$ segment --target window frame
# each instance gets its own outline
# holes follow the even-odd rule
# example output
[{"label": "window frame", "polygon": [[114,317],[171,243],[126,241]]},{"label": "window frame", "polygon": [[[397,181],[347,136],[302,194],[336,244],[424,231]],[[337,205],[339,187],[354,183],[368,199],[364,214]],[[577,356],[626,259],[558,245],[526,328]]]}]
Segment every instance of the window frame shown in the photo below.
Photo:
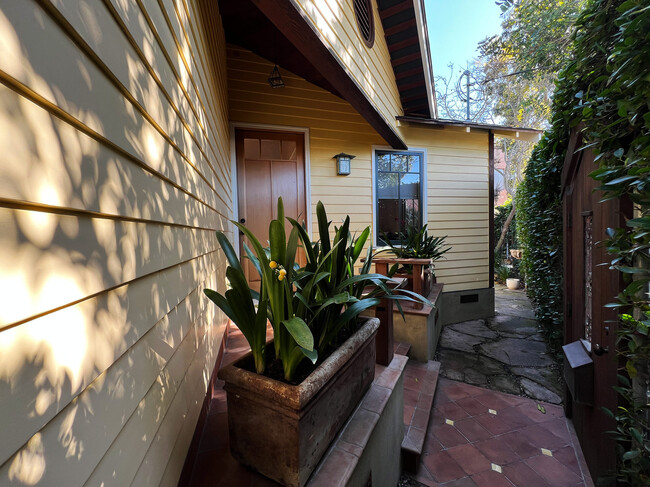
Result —
[{"label": "window frame", "polygon": [[372,241],[374,246],[378,248],[385,247],[384,245],[380,245],[378,227],[378,207],[379,203],[377,186],[379,170],[377,160],[379,154],[391,153],[411,155],[419,154],[420,156],[420,205],[421,226],[428,222],[427,185],[427,160],[428,162],[427,150],[423,148],[409,147],[405,150],[395,150],[390,147],[382,146],[373,146],[372,149],[372,204]]}]

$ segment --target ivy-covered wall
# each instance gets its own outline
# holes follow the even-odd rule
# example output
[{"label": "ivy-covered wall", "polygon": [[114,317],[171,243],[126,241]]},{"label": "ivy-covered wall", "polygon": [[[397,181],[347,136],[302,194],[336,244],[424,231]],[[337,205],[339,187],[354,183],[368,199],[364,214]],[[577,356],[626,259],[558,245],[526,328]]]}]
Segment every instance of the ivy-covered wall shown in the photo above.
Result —
[{"label": "ivy-covered wall", "polygon": [[626,368],[621,373],[620,393],[621,407],[611,413],[616,419],[620,453],[616,475],[620,485],[650,486],[650,444],[648,440],[648,385],[650,346],[648,331],[650,323],[650,205],[650,5],[647,0],[592,0],[577,22],[573,48],[573,60],[559,75],[553,107],[552,125],[534,150],[526,171],[526,178],[517,192],[519,238],[525,250],[523,266],[527,274],[529,293],[535,304],[540,321],[553,335],[561,331],[562,315],[562,227],[560,193],[560,175],[571,129],[582,123],[585,143],[596,155],[598,169],[590,175],[599,181],[602,199],[628,197],[635,204],[635,216],[624,228],[610,229],[606,245],[612,256],[611,267],[622,272],[628,285],[611,306],[619,308],[618,351]]}]

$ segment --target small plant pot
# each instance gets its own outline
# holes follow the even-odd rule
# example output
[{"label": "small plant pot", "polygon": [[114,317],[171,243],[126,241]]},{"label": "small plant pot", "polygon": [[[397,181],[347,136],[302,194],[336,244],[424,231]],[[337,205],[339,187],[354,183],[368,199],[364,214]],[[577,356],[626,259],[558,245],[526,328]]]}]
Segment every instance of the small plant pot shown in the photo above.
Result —
[{"label": "small plant pot", "polygon": [[509,278],[507,279],[506,280],[506,285],[509,290],[515,290],[519,288],[520,286],[520,279],[514,278]]}]

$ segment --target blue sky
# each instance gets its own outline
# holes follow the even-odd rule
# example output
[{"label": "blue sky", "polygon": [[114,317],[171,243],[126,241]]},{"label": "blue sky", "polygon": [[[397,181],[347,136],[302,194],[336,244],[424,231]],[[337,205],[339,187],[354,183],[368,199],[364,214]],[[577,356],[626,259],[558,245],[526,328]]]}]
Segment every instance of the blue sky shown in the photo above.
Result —
[{"label": "blue sky", "polygon": [[500,8],[491,0],[425,0],[425,4],[433,65],[435,76],[441,75],[448,76],[449,72],[447,65],[451,62],[464,68],[467,62],[478,55],[476,49],[478,42],[489,36],[500,33]]}]

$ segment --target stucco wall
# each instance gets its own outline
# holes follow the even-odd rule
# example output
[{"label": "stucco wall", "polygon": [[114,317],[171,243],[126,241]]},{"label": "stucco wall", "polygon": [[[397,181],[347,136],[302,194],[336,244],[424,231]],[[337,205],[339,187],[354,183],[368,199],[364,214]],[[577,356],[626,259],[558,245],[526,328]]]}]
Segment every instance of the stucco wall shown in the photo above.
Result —
[{"label": "stucco wall", "polygon": [[224,41],[217,12],[205,12],[213,26],[207,36],[193,0],[130,1],[22,0],[2,2],[0,10],[0,320],[0,485],[176,485],[223,334],[225,321],[201,294],[205,286],[224,288],[224,263],[214,236],[214,229],[231,230],[226,220],[232,216]]}]

